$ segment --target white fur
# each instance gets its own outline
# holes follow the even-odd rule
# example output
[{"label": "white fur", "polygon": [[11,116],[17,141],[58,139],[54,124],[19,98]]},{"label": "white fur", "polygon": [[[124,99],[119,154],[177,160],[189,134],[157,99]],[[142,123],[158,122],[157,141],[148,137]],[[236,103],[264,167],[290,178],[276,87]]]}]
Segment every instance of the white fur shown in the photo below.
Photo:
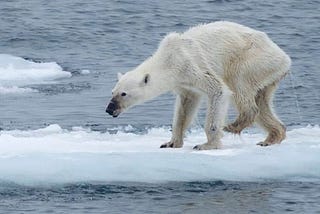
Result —
[{"label": "white fur", "polygon": [[[236,128],[240,131],[254,121],[260,107],[256,105],[255,97],[269,85],[277,83],[289,70],[291,62],[289,57],[274,43],[270,40],[266,34],[235,23],[221,21],[208,24],[196,26],[181,34],[177,33],[170,33],[163,39],[154,55],[145,61],[135,69],[121,76],[113,91],[113,98],[117,100],[123,110],[169,91],[177,92],[176,110],[173,125],[173,135],[171,141],[161,147],[182,147],[184,132],[191,122],[202,95],[207,96],[208,100],[207,116],[205,128],[208,140],[205,144],[196,146],[195,149],[215,149],[221,146],[220,140],[228,103],[228,97],[232,94],[240,114],[238,120],[227,130],[233,132]],[[146,74],[150,76],[148,83],[144,84],[144,78]],[[127,93],[126,98],[118,95],[123,92]],[[241,123],[239,127],[235,127],[236,122]]]}]

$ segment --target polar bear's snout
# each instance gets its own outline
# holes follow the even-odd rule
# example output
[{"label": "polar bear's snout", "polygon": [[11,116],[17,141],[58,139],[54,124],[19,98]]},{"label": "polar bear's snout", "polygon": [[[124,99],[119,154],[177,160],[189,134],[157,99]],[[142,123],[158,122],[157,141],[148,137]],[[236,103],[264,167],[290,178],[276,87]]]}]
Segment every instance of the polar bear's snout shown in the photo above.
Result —
[{"label": "polar bear's snout", "polygon": [[112,117],[117,117],[120,113],[120,108],[117,102],[112,99],[108,105],[106,109],[106,111],[108,114],[114,116]]}]

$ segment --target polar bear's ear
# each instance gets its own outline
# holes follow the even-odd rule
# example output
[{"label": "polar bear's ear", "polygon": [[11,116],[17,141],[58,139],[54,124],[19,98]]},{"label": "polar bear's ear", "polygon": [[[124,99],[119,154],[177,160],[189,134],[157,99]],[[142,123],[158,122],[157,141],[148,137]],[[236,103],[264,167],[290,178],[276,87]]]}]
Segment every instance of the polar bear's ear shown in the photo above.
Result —
[{"label": "polar bear's ear", "polygon": [[117,77],[119,81],[120,79],[123,75],[122,73],[118,72]]}]

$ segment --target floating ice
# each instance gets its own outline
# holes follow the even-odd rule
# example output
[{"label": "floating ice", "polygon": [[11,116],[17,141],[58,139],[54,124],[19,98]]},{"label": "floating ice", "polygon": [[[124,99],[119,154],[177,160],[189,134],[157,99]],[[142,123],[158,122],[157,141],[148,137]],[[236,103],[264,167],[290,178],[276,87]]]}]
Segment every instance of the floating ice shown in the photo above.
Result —
[{"label": "floating ice", "polygon": [[83,71],[82,69],[80,73],[84,75],[90,74],[91,73],[90,70],[84,69]]},{"label": "floating ice", "polygon": [[71,77],[71,73],[64,71],[58,64],[54,62],[40,63],[33,62],[23,59],[23,58],[5,54],[0,54],[0,94],[25,93],[35,92],[36,91],[29,88],[24,88],[23,86],[34,84],[40,84],[50,82],[58,79]]},{"label": "floating ice", "polygon": [[3,94],[16,94],[33,93],[38,92],[37,90],[29,88],[21,88],[16,86],[6,87],[0,86],[0,95]]},{"label": "floating ice", "polygon": [[43,129],[24,131],[16,130],[0,132],[0,180],[26,184],[40,184],[90,181],[105,182],[155,182],[178,181],[195,181],[222,180],[245,181],[286,180],[305,181],[320,180],[320,128],[316,126],[309,126],[288,131],[287,138],[282,144],[268,147],[261,147],[254,145],[265,137],[261,134],[250,134],[246,133],[240,137],[227,134],[223,139],[224,146],[222,150],[200,151],[191,150],[194,145],[205,142],[205,137],[202,130],[193,130],[187,135],[185,146],[180,149],[159,149],[160,144],[167,141],[171,134],[168,128],[151,128],[148,133],[143,135],[120,132],[113,134],[97,132],[77,127],[70,131],[62,129],[59,125],[51,125]]}]

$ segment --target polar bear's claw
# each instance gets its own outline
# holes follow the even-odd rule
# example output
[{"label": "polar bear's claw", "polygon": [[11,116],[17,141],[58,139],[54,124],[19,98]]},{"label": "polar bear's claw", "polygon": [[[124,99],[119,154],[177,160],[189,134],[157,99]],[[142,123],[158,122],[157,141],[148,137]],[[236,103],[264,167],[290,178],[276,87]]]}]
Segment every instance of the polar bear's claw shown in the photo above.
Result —
[{"label": "polar bear's claw", "polygon": [[192,148],[195,150],[201,150],[201,145],[197,145]]},{"label": "polar bear's claw", "polygon": [[163,144],[159,147],[162,148],[181,148],[183,145],[183,143],[168,142],[168,143]]},{"label": "polar bear's claw", "polygon": [[260,142],[258,143],[257,144],[257,145],[265,147],[265,146],[269,146],[273,144],[272,143],[266,142]]},{"label": "polar bear's claw", "polygon": [[162,148],[173,148],[173,143],[169,142],[164,144],[163,144],[159,147]]},{"label": "polar bear's claw", "polygon": [[276,142],[275,140],[275,142],[263,141],[258,143],[255,145],[264,146],[262,147],[270,146],[276,144],[280,144],[280,142]]}]

